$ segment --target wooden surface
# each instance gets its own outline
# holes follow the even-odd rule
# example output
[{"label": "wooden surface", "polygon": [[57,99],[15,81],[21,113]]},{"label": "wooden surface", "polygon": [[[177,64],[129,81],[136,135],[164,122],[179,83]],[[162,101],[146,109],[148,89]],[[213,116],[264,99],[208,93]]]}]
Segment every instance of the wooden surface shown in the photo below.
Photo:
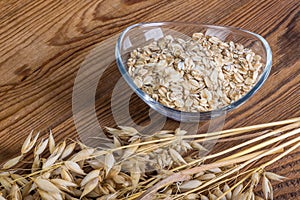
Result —
[{"label": "wooden surface", "polygon": [[[265,84],[254,97],[237,109],[227,114],[224,128],[228,128],[287,119],[300,116],[300,4],[299,0],[269,0],[261,1],[257,0],[249,1],[216,0],[206,1],[198,0],[176,1],[158,0],[145,1],[133,0],[112,0],[92,1],[66,0],[58,1],[6,0],[0,2],[0,133],[0,163],[18,153],[22,142],[29,132],[34,129],[45,135],[52,128],[57,140],[67,137],[77,138],[78,136],[74,123],[72,108],[72,94],[74,82],[78,71],[92,50],[100,43],[120,33],[123,29],[132,24],[144,21],[183,21],[212,24],[235,26],[255,32],[265,37],[270,44],[273,52],[273,67],[269,78]],[[300,199],[300,148],[268,168],[269,170],[291,178],[281,183],[274,183],[274,191],[275,199]],[[115,126],[116,123],[112,114],[111,102],[112,89],[120,78],[116,65],[112,64],[104,73],[99,82],[95,97],[96,102],[95,107],[100,126]],[[134,121],[141,125],[149,124],[148,107],[133,94],[130,101],[130,112]],[[179,124],[168,119],[166,126],[174,128]],[[235,146],[239,141],[226,143],[226,146]],[[215,146],[216,149],[225,147]],[[89,115],[82,118],[88,119]],[[124,125],[128,125],[124,119]]]}]

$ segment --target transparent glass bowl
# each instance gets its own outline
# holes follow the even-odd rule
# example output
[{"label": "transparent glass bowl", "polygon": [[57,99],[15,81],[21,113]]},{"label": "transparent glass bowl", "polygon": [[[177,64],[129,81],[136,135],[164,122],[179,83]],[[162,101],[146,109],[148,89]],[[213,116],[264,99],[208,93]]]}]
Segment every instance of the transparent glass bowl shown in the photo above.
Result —
[{"label": "transparent glass bowl", "polygon": [[[136,94],[147,104],[153,109],[162,114],[177,121],[190,122],[197,122],[211,119],[225,114],[229,111],[241,105],[249,99],[253,95],[256,93],[266,80],[270,72],[272,63],[272,55],[270,47],[266,40],[261,36],[257,34],[244,30],[238,28],[221,26],[196,24],[195,23],[163,22],[158,22],[156,23],[141,23],[133,25],[125,29],[121,34],[117,42],[115,54],[118,67],[123,77]],[[153,99],[146,93],[137,87],[128,73],[127,62],[130,52],[139,47],[142,47],[167,35],[171,35],[174,37],[181,38],[186,40],[190,38],[194,32],[200,32],[210,36],[215,36],[224,41],[231,41],[242,44],[246,48],[251,48],[254,52],[262,57],[261,62],[263,65],[262,70],[254,87],[245,95],[238,100],[225,107],[215,110],[204,112],[185,112],[173,109],[163,105]]]}]

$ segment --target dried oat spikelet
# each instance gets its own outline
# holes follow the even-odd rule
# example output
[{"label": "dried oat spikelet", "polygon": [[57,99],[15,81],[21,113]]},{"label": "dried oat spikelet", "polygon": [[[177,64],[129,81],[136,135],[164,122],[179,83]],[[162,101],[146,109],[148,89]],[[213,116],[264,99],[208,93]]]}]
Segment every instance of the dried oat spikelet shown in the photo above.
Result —
[{"label": "dried oat spikelet", "polygon": [[106,174],[107,176],[109,172],[115,163],[115,159],[112,153],[108,153],[105,157],[105,163],[104,161]]},{"label": "dried oat spikelet", "polygon": [[82,198],[88,194],[96,188],[98,184],[98,178],[95,178],[91,180],[84,186],[84,188],[83,192],[80,198]]},{"label": "dried oat spikelet", "polygon": [[[132,146],[134,147],[127,148],[124,152],[123,157],[122,155],[122,159],[125,159],[129,157],[135,153],[139,147],[140,146]],[[129,144],[135,145],[133,144],[138,144],[140,143],[140,139],[138,139],[133,142]]]},{"label": "dried oat spikelet", "polygon": [[83,149],[79,152],[74,155],[70,160],[74,162],[77,162],[85,160],[91,156],[94,152],[94,149],[92,148],[87,148]]},{"label": "dried oat spikelet", "polygon": [[11,188],[10,193],[10,198],[15,200],[19,200],[23,198],[22,197],[19,186],[15,183],[14,183]]},{"label": "dried oat spikelet", "polygon": [[23,144],[21,149],[21,153],[24,154],[28,153],[34,146],[39,136],[39,133],[35,134],[37,135],[33,138],[33,140],[31,140],[32,138],[32,136],[33,130],[25,140]]},{"label": "dried oat spikelet", "polygon": [[286,179],[286,177],[278,175],[274,173],[270,172],[264,172],[264,174],[262,174],[268,178],[268,179],[281,182],[285,179]]},{"label": "dried oat spikelet", "polygon": [[94,170],[88,173],[83,179],[80,184],[81,187],[85,186],[87,183],[96,178],[100,175],[100,170],[98,169],[99,170]]},{"label": "dried oat spikelet", "polygon": [[200,187],[198,186],[202,185],[202,182],[198,180],[192,180],[185,182],[181,185],[179,187],[180,191],[185,192],[183,191],[188,191],[195,188]]},{"label": "dried oat spikelet", "polygon": [[21,156],[18,156],[14,158],[9,160],[4,164],[2,168],[5,169],[9,169],[16,165],[17,164],[22,160],[23,156],[24,155],[19,155]]},{"label": "dried oat spikelet", "polygon": [[39,155],[35,155],[34,158],[34,160],[32,164],[31,171],[32,173],[40,169],[41,160],[40,159]]},{"label": "dried oat spikelet", "polygon": [[182,163],[187,164],[187,163],[179,153],[175,150],[171,148],[169,150],[170,155],[174,161],[180,165]]},{"label": "dried oat spikelet", "polygon": [[262,177],[262,188],[264,195],[265,199],[270,199],[272,200],[273,198],[273,189],[271,184],[268,178],[264,175]]},{"label": "dried oat spikelet", "polygon": [[84,175],[86,174],[76,162],[70,161],[65,161],[64,163],[67,169],[78,174]]},{"label": "dried oat spikelet", "polygon": [[229,191],[226,195],[226,199],[231,199],[232,197],[232,191],[230,189],[229,185],[226,183],[225,182],[223,189],[224,194],[225,192]]},{"label": "dried oat spikelet", "polygon": [[56,144],[55,146],[55,142],[52,131],[50,128],[49,139],[49,152],[52,154],[54,151]]},{"label": "dried oat spikelet", "polygon": [[42,168],[43,169],[47,168],[53,165],[59,158],[63,152],[66,146],[66,142],[64,141],[62,142],[56,147],[55,148],[50,156],[43,165]]},{"label": "dried oat spikelet", "polygon": [[65,149],[62,154],[61,157],[62,160],[66,158],[72,154],[75,149],[76,145],[76,143],[74,142],[70,144],[65,148]]},{"label": "dried oat spikelet", "polygon": [[233,190],[232,194],[232,198],[237,198],[242,192],[244,186],[242,185],[244,184],[240,184]]},{"label": "dried oat spikelet", "polygon": [[141,177],[141,171],[137,163],[135,162],[131,168],[129,169],[130,173],[131,181],[134,188],[136,188],[138,185],[139,181]]},{"label": "dried oat spikelet", "polygon": [[34,153],[35,155],[39,155],[43,153],[47,147],[49,139],[43,140],[45,139],[42,139],[39,144],[35,147]]}]

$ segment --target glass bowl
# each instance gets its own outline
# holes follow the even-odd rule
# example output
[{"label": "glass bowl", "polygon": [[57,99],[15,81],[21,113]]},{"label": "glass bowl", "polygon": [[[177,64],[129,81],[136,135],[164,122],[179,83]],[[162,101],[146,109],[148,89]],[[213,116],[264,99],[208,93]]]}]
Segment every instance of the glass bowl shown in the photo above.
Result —
[{"label": "glass bowl", "polygon": [[[172,22],[158,22],[156,23],[141,23],[133,25],[125,29],[120,35],[116,45],[116,50],[115,52],[117,64],[120,72],[128,84],[141,99],[153,109],[162,114],[177,121],[190,122],[197,122],[211,119],[225,114],[229,111],[236,108],[246,102],[250,97],[256,93],[266,80],[270,72],[272,63],[272,55],[270,47],[266,40],[261,36],[252,32],[232,27],[209,25],[205,25],[192,23]],[[197,32],[201,32],[205,35],[217,37],[224,41],[231,41],[242,44],[246,48],[251,48],[253,52],[261,56],[262,69],[256,82],[252,89],[245,95],[236,101],[222,108],[210,111],[202,112],[186,112],[173,109],[169,107],[165,106],[151,98],[149,95],[136,86],[134,82],[128,73],[127,62],[130,52],[139,47],[142,47],[167,35],[183,39],[191,38],[192,34]]]}]

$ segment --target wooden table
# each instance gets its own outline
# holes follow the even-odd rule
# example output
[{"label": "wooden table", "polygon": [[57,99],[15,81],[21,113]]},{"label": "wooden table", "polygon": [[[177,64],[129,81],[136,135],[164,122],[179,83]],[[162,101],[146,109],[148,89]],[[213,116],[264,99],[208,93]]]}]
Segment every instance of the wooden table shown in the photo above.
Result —
[{"label": "wooden table", "polygon": [[[194,0],[181,1],[153,0],[148,1],[128,0],[108,0],[92,1],[67,0],[59,1],[6,0],[0,2],[0,145],[0,163],[18,154],[22,142],[31,130],[41,131],[44,136],[51,128],[57,141],[68,137],[75,138],[79,136],[75,125],[84,127],[80,131],[88,131],[95,121],[86,114],[85,110],[96,110],[96,118],[101,127],[116,125],[116,120],[112,113],[113,109],[111,103],[112,90],[121,77],[114,62],[104,71],[96,88],[95,95],[95,105],[86,104],[79,105],[78,115],[88,123],[79,125],[74,118],[74,97],[73,88],[79,70],[86,66],[96,66],[103,59],[113,55],[113,51],[105,52],[102,45],[109,50],[115,45],[115,39],[120,32],[128,26],[139,22],[164,21],[183,21],[240,27],[261,34],[269,43],[273,52],[273,66],[270,76],[259,92],[246,103],[235,110],[227,114],[224,128],[229,128],[281,120],[300,116],[300,56],[300,2],[296,0],[268,0],[262,1],[256,0],[250,1],[214,0],[210,1]],[[300,148],[270,167],[269,170],[291,178],[281,183],[275,183],[274,188],[275,199],[300,199]],[[150,121],[147,113],[149,109],[136,95],[129,96],[130,111],[133,121],[140,125],[147,125]],[[174,128],[179,124],[168,119],[165,127]],[[93,52],[100,44],[100,56],[93,57]],[[119,119],[118,124],[129,125],[128,119]],[[237,141],[226,144],[227,147],[237,145]],[[125,91],[130,91],[127,85],[121,84]],[[80,96],[76,98],[85,97],[83,92]],[[94,73],[89,71],[90,78]],[[225,147],[215,146],[216,149]]]}]

